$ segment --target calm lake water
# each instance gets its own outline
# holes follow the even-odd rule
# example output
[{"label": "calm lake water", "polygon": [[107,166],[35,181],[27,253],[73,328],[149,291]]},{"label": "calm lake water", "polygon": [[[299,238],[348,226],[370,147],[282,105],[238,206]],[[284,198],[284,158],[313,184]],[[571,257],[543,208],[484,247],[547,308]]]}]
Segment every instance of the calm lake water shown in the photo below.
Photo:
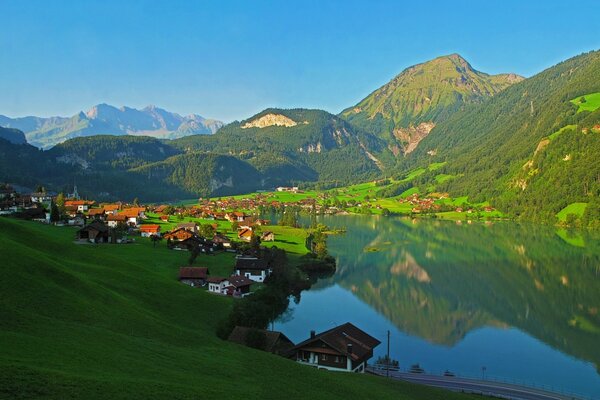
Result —
[{"label": "calm lake water", "polygon": [[310,330],[322,331],[349,321],[381,340],[382,344],[376,348],[375,357],[385,354],[387,330],[391,332],[390,356],[398,360],[403,370],[418,362],[428,373],[441,373],[448,369],[456,374],[481,378],[484,366],[486,378],[501,379],[577,393],[600,399],[600,237],[596,234],[566,231],[550,227],[504,222],[491,224],[408,219],[371,216],[329,216],[320,221],[331,227],[346,227],[346,234],[329,236],[329,251],[337,260],[338,270],[332,278],[321,280],[281,317],[274,326],[296,342],[306,339]]}]

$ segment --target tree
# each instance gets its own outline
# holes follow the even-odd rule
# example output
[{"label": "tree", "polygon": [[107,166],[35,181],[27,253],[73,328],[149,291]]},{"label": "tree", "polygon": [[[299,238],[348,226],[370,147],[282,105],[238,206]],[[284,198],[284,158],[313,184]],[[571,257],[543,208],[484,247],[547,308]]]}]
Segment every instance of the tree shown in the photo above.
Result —
[{"label": "tree", "polygon": [[253,232],[251,236],[249,244],[251,249],[256,250],[258,250],[261,242],[260,237]]},{"label": "tree", "polygon": [[162,237],[158,235],[151,235],[150,238],[153,244],[153,247],[156,247],[157,242],[161,241],[162,239]]},{"label": "tree", "polygon": [[239,228],[239,223],[237,221],[233,221],[231,224],[231,230],[236,233]]},{"label": "tree", "polygon": [[62,192],[58,194],[56,198],[56,206],[57,206],[60,213],[61,214],[63,214],[65,209],[65,197],[63,193]]},{"label": "tree", "polygon": [[51,203],[50,209],[51,207],[50,220],[52,222],[56,222],[60,220],[60,213],[57,205],[53,200]]},{"label": "tree", "polygon": [[198,232],[201,237],[208,238],[213,238],[215,233],[215,231],[214,227],[210,224],[203,224],[199,226],[199,232]]},{"label": "tree", "polygon": [[136,196],[133,201],[133,205],[138,206],[139,206],[139,200]]}]

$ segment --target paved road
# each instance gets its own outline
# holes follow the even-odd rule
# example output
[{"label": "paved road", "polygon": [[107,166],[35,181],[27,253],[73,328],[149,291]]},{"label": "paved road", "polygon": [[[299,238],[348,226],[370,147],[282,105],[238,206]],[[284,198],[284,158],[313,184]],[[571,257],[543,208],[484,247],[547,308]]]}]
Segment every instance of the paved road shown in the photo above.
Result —
[{"label": "paved road", "polygon": [[[390,371],[390,378],[447,389],[455,391],[461,391],[518,400],[577,400],[580,398],[550,392],[538,389],[492,381],[487,381],[454,377],[449,377],[433,375],[398,372],[394,372]],[[386,372],[369,369],[368,371],[375,374],[385,376]]]}]

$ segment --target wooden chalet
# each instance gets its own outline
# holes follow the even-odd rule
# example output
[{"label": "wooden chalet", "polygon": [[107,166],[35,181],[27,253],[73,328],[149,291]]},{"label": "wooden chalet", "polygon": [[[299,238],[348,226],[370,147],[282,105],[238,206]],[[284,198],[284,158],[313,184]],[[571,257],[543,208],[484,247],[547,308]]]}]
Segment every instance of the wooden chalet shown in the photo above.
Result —
[{"label": "wooden chalet", "polygon": [[209,270],[205,267],[193,267],[181,267],[179,270],[179,281],[188,285],[194,287],[204,286],[207,281]]},{"label": "wooden chalet", "polygon": [[197,224],[193,222],[188,222],[190,223],[181,223],[177,224],[176,229],[184,229],[191,232],[195,234],[198,233],[198,226]]},{"label": "wooden chalet", "polygon": [[350,323],[346,323],[316,335],[312,330],[310,334],[310,338],[296,345],[291,351],[291,357],[299,363],[315,367],[321,369],[325,369],[335,371],[342,371],[364,373],[367,364],[367,360],[373,356],[373,349],[381,343],[380,341]]},{"label": "wooden chalet", "polygon": [[258,349],[283,356],[287,356],[295,344],[281,332],[258,329],[239,326],[236,326],[231,333],[228,338],[229,341],[243,345],[248,347],[252,347],[256,348],[254,341],[256,336],[260,335],[264,337],[263,345]]},{"label": "wooden chalet", "polygon": [[261,241],[266,242],[271,241],[275,241],[275,234],[271,231],[265,231],[261,236]]},{"label": "wooden chalet", "polygon": [[226,236],[222,234],[215,234],[213,237],[213,243],[224,248],[231,248],[232,246],[232,241]]},{"label": "wooden chalet", "polygon": [[107,217],[107,223],[109,227],[114,228],[121,224],[122,225],[126,225],[127,221],[127,216],[119,214],[109,214]]},{"label": "wooden chalet", "polygon": [[228,278],[229,285],[225,288],[227,296],[239,297],[243,297],[250,293],[250,288],[253,282],[253,281],[243,276],[233,275]]},{"label": "wooden chalet", "polygon": [[234,269],[234,274],[238,276],[242,276],[247,278],[255,282],[262,282],[271,274],[272,270],[269,264],[266,260],[254,257],[241,256],[236,259],[236,263]]},{"label": "wooden chalet", "polygon": [[238,230],[238,234],[237,235],[239,239],[244,241],[248,242],[251,240],[253,233],[253,232],[252,228],[242,228]]},{"label": "wooden chalet", "polygon": [[161,226],[156,224],[143,224],[139,227],[142,238],[143,237],[160,236],[161,234],[160,229],[161,231]]},{"label": "wooden chalet", "polygon": [[187,240],[195,236],[194,233],[193,233],[188,230],[184,228],[178,228],[166,233],[163,236],[165,239],[173,241],[182,241]]},{"label": "wooden chalet", "polygon": [[94,221],[77,231],[76,236],[77,240],[84,241],[88,241],[94,243],[109,243],[109,227],[103,223],[99,221]]}]

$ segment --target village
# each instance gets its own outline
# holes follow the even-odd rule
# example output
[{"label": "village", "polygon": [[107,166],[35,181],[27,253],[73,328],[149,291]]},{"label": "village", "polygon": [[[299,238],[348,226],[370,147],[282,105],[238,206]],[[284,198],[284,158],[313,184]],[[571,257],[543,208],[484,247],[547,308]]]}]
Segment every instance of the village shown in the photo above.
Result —
[{"label": "village", "polygon": [[[177,278],[181,284],[206,291],[214,295],[242,299],[265,287],[276,266],[272,256],[264,244],[274,244],[277,239],[270,221],[256,217],[259,207],[291,207],[314,208],[314,201],[287,203],[267,202],[259,196],[254,199],[242,199],[200,200],[199,204],[189,207],[165,205],[147,205],[121,203],[98,203],[93,200],[81,199],[75,186],[73,193],[66,196],[42,191],[20,196],[8,186],[2,186],[0,194],[0,214],[57,226],[76,227],[74,243],[81,245],[130,245],[141,239],[150,241],[153,246],[164,245],[171,251],[189,253],[189,265],[180,266]],[[367,367],[367,362],[373,355],[373,349],[381,343],[349,322],[318,334],[313,330],[307,339],[296,345],[282,333],[249,326],[235,325],[225,339],[239,344],[260,349],[320,369],[364,373]],[[223,260],[232,263],[228,266],[220,264],[218,269],[222,272],[229,270],[229,274],[212,274],[209,266],[193,265],[199,257],[210,257],[224,253],[231,255]],[[304,252],[312,251],[309,245]]]}]

